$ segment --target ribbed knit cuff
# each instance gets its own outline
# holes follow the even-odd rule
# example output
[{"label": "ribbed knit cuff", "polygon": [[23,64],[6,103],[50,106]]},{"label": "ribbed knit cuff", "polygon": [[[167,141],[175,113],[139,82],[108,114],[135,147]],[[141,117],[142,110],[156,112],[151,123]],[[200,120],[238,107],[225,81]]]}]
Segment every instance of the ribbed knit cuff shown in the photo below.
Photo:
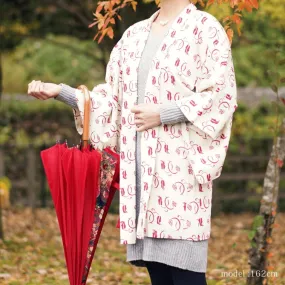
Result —
[{"label": "ribbed knit cuff", "polygon": [[163,104],[161,104],[160,107],[160,117],[162,124],[175,124],[175,123],[188,121],[187,117],[184,114],[175,102],[171,102],[173,103]]},{"label": "ribbed knit cuff", "polygon": [[77,106],[75,98],[76,98],[75,95],[76,88],[73,88],[68,85],[62,83],[58,84],[62,86],[60,93],[55,97],[53,98],[64,103],[70,106],[75,109],[77,108]]}]

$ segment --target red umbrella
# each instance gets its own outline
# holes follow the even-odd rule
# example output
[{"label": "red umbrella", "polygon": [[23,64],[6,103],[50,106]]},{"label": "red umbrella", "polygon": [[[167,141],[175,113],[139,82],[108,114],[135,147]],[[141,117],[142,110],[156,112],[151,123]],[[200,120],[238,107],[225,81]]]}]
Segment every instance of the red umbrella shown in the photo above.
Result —
[{"label": "red umbrella", "polygon": [[62,144],[58,143],[54,146],[48,149],[41,151],[41,156],[51,193],[60,229],[69,279],[71,285],[77,285],[86,284],[87,279],[90,268],[105,219],[107,213],[115,193],[119,186],[119,155],[107,147],[103,151],[95,150],[92,146],[88,144],[90,111],[90,95],[86,86],[82,85],[77,88],[83,91],[85,98],[84,124],[83,128],[82,143],[79,148],[75,147],[68,148],[67,143]]}]

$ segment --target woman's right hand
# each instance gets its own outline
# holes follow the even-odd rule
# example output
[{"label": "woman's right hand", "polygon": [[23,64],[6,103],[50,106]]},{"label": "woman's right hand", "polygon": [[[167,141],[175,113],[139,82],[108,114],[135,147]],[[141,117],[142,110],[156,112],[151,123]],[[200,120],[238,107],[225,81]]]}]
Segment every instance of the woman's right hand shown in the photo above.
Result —
[{"label": "woman's right hand", "polygon": [[36,81],[34,80],[28,84],[28,95],[29,95],[41,100],[45,100],[56,97],[60,92],[62,87],[60,85],[52,83],[45,83],[40,81]]}]

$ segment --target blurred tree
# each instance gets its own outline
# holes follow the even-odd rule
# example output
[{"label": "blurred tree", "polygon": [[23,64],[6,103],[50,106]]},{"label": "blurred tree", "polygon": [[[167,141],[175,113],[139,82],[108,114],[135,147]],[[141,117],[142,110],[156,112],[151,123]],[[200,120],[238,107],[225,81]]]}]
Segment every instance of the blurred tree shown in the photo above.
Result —
[{"label": "blurred tree", "polygon": [[[87,0],[80,1],[64,0],[44,0],[40,2],[33,0],[26,3],[22,0],[9,1],[2,0],[0,32],[2,51],[10,51],[19,45],[23,39],[32,38],[33,41],[28,41],[24,44],[23,49],[30,43],[33,47],[36,39],[44,39],[40,46],[44,47],[46,42],[55,53],[60,53],[64,50],[70,50],[71,54],[79,57],[83,54],[92,66],[99,71],[104,71],[113,45],[121,36],[128,26],[136,22],[145,19],[158,8],[153,0],[138,1],[135,14],[130,5],[116,11],[122,20],[112,25],[114,30],[114,39],[110,40],[107,36],[99,45],[91,40],[96,32],[96,28],[87,28],[92,22],[93,14],[96,10],[96,6],[99,1]],[[267,57],[257,56],[278,43],[284,45],[284,24],[280,15],[284,9],[284,5],[281,0],[270,0],[270,5],[266,1],[261,1],[259,10],[255,13],[244,13],[241,25],[242,34],[233,38],[233,52],[238,86],[268,86],[270,82],[266,73],[270,66],[270,62]],[[26,54],[22,51],[18,51],[23,55],[12,62],[5,54],[5,85],[1,84],[8,92],[16,90],[23,92],[27,83],[27,79],[38,76],[38,72],[34,73],[37,69],[38,62],[33,59],[39,51],[38,49],[30,49]],[[204,9],[215,16],[221,21],[231,13],[231,8],[227,2],[222,5],[215,3],[207,7],[203,7],[197,3],[198,9]],[[8,77],[17,65],[17,75],[20,75],[20,71],[26,63],[25,56],[32,62],[35,66],[25,72],[15,86],[10,84],[12,80]],[[58,72],[54,73],[57,67],[52,67],[47,75],[52,81],[58,80]],[[85,41],[90,41],[91,45],[84,49],[76,43]],[[66,35],[73,37],[66,41],[52,35]],[[70,84],[74,83],[80,76],[75,75]],[[60,77],[69,82],[69,77]],[[40,61],[46,65],[52,65],[42,60]],[[272,9],[272,4],[276,5],[277,9]],[[0,83],[1,81],[1,67],[0,63]],[[96,75],[102,77],[102,73],[100,72]],[[92,44],[97,45],[93,50]],[[92,76],[93,81],[97,77]],[[61,46],[63,49],[56,48]],[[72,67],[70,63],[68,68]]]},{"label": "blurred tree", "polygon": [[[33,0],[29,1],[21,0],[1,0],[1,21],[0,26],[1,48],[1,53],[12,50],[20,44],[23,40],[27,38],[44,39],[49,42],[65,48],[66,49],[71,49],[74,54],[86,54],[86,50],[79,49],[74,45],[67,44],[61,41],[57,41],[53,38],[47,37],[48,34],[72,36],[80,40],[92,40],[95,31],[87,27],[92,23],[93,14],[99,1],[89,0],[74,1],[70,0],[45,0],[39,1]],[[156,7],[153,3],[148,5],[141,2],[139,12],[135,14],[130,12],[129,7],[121,11],[124,21],[117,22],[115,26],[115,38],[111,41],[108,37],[99,45],[95,42],[100,52],[95,54],[91,48],[87,53],[90,61],[94,64],[100,64],[102,68],[106,68],[110,52],[113,46],[112,41],[118,41],[122,34],[128,26],[139,20],[146,18],[150,10],[154,11]],[[3,87],[3,79],[0,72],[0,100]],[[0,63],[0,71],[2,67]]]},{"label": "blurred tree", "polygon": [[[267,73],[273,63],[264,55],[268,49],[273,49],[279,45],[280,47],[280,52],[284,52],[285,42],[284,37],[285,27],[285,23],[282,18],[285,12],[284,0],[271,0],[269,1],[260,1],[259,9],[254,13],[243,13],[243,19],[240,27],[241,29],[241,35],[236,35],[233,39],[232,45],[234,61],[238,86],[250,86],[254,87],[269,86],[271,83]],[[226,3],[220,5],[216,4],[210,6],[206,9],[209,13],[214,15],[221,22],[225,17],[231,13],[231,7]]]}]

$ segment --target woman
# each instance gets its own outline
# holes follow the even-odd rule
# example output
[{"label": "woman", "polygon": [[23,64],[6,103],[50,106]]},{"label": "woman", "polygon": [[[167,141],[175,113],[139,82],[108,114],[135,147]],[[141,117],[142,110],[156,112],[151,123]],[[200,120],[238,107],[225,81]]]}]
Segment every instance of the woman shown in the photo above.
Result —
[{"label": "woman", "polygon": [[[145,266],[148,270],[153,285],[206,284],[206,276],[208,241],[210,236],[212,188],[213,180],[220,177],[229,142],[233,115],[237,107],[235,77],[230,46],[226,33],[218,21],[206,12],[200,11],[187,0],[162,0],[160,9],[147,19],[136,23],[127,29],[112,50],[106,73],[106,82],[95,86],[91,92],[92,103],[90,140],[93,145],[100,148],[108,145],[120,152],[120,224],[121,244],[127,244],[127,261],[137,266]],[[28,94],[42,100],[54,98],[72,106],[78,133],[82,132],[83,97],[81,91],[64,84],[59,85],[33,80],[29,85]]]}]

